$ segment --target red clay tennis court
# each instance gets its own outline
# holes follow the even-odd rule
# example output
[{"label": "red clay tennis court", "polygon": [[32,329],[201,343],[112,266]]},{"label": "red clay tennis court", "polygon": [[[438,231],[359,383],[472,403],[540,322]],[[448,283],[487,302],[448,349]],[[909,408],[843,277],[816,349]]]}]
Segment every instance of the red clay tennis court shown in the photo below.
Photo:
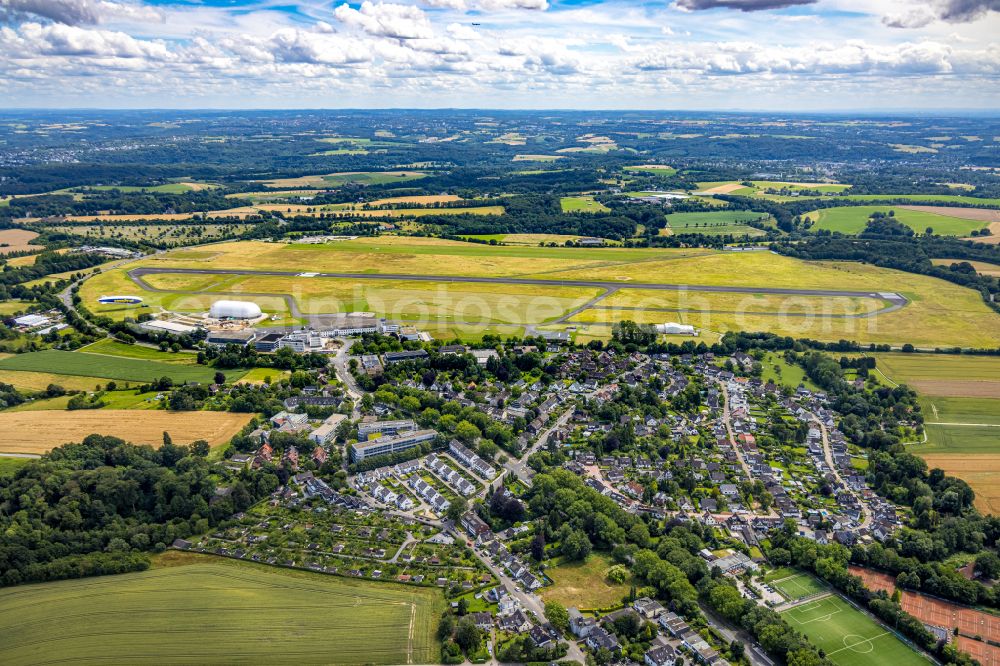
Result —
[{"label": "red clay tennis court", "polygon": [[[984,666],[1000,666],[1000,649],[983,641],[1000,642],[1000,617],[957,604],[941,600],[919,593],[908,591],[902,591],[900,603],[904,610],[926,624],[931,624],[951,630],[957,626],[961,635],[956,642],[959,647],[979,661]],[[883,590],[891,594],[895,587],[895,579],[888,574],[856,566],[849,566],[849,572],[860,577],[868,588],[874,590]],[[981,637],[982,641],[974,640],[975,635]]]}]

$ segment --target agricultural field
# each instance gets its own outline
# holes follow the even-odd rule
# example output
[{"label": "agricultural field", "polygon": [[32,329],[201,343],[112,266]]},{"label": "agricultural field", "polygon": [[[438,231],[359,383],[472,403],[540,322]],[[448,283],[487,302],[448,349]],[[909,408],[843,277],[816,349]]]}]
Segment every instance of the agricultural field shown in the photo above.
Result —
[{"label": "agricultural field", "polygon": [[676,169],[666,165],[650,164],[648,165],[635,165],[622,167],[624,171],[638,172],[642,172],[659,175],[670,176],[677,173]]},{"label": "agricultural field", "polygon": [[764,581],[788,600],[794,600],[818,594],[827,590],[827,586],[811,575],[788,568],[779,568],[764,576]]},{"label": "agricultural field", "polygon": [[[311,206],[303,204],[261,204],[253,210],[264,210],[309,217],[317,217],[323,215],[329,217],[334,216],[339,219],[383,217],[396,218],[412,218],[433,215],[503,215],[505,211],[503,206],[481,206],[426,208],[405,208],[369,209],[361,208],[360,205],[350,206],[346,204],[334,204],[322,206]],[[216,211],[221,214],[227,211]]]},{"label": "agricultural field", "polygon": [[846,234],[855,234],[863,232],[870,216],[878,212],[886,214],[893,212],[896,220],[914,230],[915,233],[923,234],[929,226],[935,234],[949,236],[968,236],[972,231],[981,229],[985,226],[983,222],[934,213],[924,209],[917,210],[895,206],[846,206],[821,209],[804,215],[816,223],[813,228],[840,232]]},{"label": "agricultural field", "polygon": [[905,383],[918,391],[925,421],[926,441],[909,446],[912,452],[925,458],[929,466],[938,467],[970,484],[976,493],[976,505],[983,512],[1000,513],[1000,390],[1000,358],[991,356],[972,356],[892,353],[877,355],[877,376],[886,383]]},{"label": "agricultural field", "polygon": [[115,239],[142,242],[163,243],[169,245],[191,245],[240,234],[251,228],[249,224],[190,223],[181,225],[163,225],[151,224],[147,225],[129,224],[108,225],[78,224],[45,227],[50,231],[74,234],[97,240]]},{"label": "agricultural field", "polygon": [[965,261],[974,267],[978,274],[996,277],[1000,277],[1000,265],[985,262],[975,261],[970,261],[959,259],[931,259],[932,264],[943,266],[949,266],[954,263]]},{"label": "agricultural field", "polygon": [[298,572],[187,554],[186,558],[169,562],[174,565],[138,573],[21,586],[0,591],[0,624],[12,632],[0,647],[0,661],[10,666],[37,663],[40,653],[50,660],[65,659],[88,663],[159,664],[167,654],[174,663],[238,664],[256,662],[297,664],[306,660],[338,665],[432,663],[440,657],[435,635],[437,617],[444,607],[440,591],[357,581],[315,573]]},{"label": "agricultural field", "polygon": [[15,370],[8,370],[0,369],[0,382],[9,384],[20,390],[29,392],[38,391],[44,391],[49,385],[54,384],[62,387],[67,390],[93,391],[98,386],[105,386],[107,379],[100,377],[69,375],[46,372],[34,372]]},{"label": "agricultural field", "polygon": [[0,452],[40,454],[66,443],[79,441],[91,434],[113,435],[137,444],[161,445],[164,433],[168,432],[176,444],[187,444],[204,438],[212,446],[226,444],[249,421],[252,415],[209,411],[184,412],[120,409],[101,409],[97,410],[37,410],[0,412]]},{"label": "agricultural field", "polygon": [[45,248],[41,246],[32,244],[31,241],[39,235],[37,232],[20,229],[5,229],[0,231],[0,255],[14,252],[31,251],[39,251]]},{"label": "agricultural field", "polygon": [[207,189],[213,189],[220,186],[207,183],[185,182],[178,182],[152,186],[88,186],[71,190],[84,193],[91,191],[107,191],[116,190],[127,193],[142,192],[164,193],[175,194],[182,194],[193,191],[199,191]]},{"label": "agricultural field", "polygon": [[245,199],[255,203],[259,201],[279,200],[313,196],[326,190],[312,189],[298,189],[294,190],[272,190],[231,193],[224,195],[228,199]]},{"label": "agricultural field", "polygon": [[602,553],[591,553],[585,562],[561,563],[546,569],[546,574],[555,582],[552,586],[544,588],[540,591],[543,601],[556,601],[567,607],[589,609],[613,607],[621,603],[622,598],[628,594],[630,582],[615,584],[607,580],[606,574],[614,563],[608,556]]},{"label": "agricultural field", "polygon": [[573,235],[547,234],[537,233],[539,234],[485,234],[464,236],[465,238],[489,241],[494,240],[505,245],[537,246],[541,244],[547,244],[554,243],[558,245],[564,245],[566,242],[579,240],[580,236]]},{"label": "agricultural field", "polygon": [[534,162],[551,163],[561,159],[565,159],[565,156],[561,155],[526,154],[521,154],[513,156],[512,161],[517,162]]},{"label": "agricultural field", "polygon": [[[149,382],[168,375],[177,383],[190,382],[211,383],[215,370],[206,366],[188,365],[99,353],[72,352],[56,350],[46,350],[15,355],[0,360],[0,371],[22,371],[48,373],[139,382]],[[232,377],[238,377],[244,371],[229,371]]]},{"label": "agricultural field", "polygon": [[841,666],[880,666],[887,663],[896,666],[925,666],[932,662],[904,643],[888,629],[838,596],[831,595],[788,609],[780,614],[794,628],[801,632],[816,646],[825,652],[827,658]]},{"label": "agricultural field", "polygon": [[389,172],[346,172],[312,175],[298,177],[258,181],[266,187],[280,189],[296,188],[337,187],[350,183],[372,185],[390,184],[411,181],[426,177],[426,173],[418,171],[391,171]]},{"label": "agricultural field", "polygon": [[593,196],[574,196],[572,197],[562,197],[560,201],[561,208],[564,213],[583,212],[608,212],[611,210],[603,204],[595,200]]},{"label": "agricultural field", "polygon": [[78,352],[96,354],[104,354],[113,356],[153,361],[164,363],[193,366],[197,366],[197,357],[195,353],[183,351],[177,352],[163,352],[158,349],[137,344],[128,344],[105,338],[79,349]]},{"label": "agricultural field", "polygon": [[674,213],[667,216],[668,227],[663,230],[675,233],[697,233],[707,235],[717,235],[728,234],[741,235],[745,234],[753,236],[764,235],[765,232],[745,224],[748,222],[766,220],[768,216],[748,211],[720,210],[719,211]]}]

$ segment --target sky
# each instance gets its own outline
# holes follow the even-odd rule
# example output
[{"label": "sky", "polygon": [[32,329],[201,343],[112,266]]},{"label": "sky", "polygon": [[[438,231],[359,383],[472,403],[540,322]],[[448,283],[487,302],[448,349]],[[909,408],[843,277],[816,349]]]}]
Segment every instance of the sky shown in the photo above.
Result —
[{"label": "sky", "polygon": [[1000,110],[1000,0],[669,0],[654,2],[613,0],[219,0],[0,0],[0,108],[433,108],[777,110],[781,111]]}]

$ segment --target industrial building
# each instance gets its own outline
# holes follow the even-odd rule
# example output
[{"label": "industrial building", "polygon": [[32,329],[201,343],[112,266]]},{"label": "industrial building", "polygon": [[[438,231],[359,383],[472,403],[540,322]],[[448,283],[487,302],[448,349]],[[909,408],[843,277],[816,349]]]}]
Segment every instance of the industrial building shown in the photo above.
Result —
[{"label": "industrial building", "polygon": [[209,332],[205,342],[209,345],[220,346],[225,346],[233,344],[244,347],[254,341],[256,337],[256,333],[252,330],[242,330],[240,331],[213,331]]},{"label": "industrial building", "polygon": [[268,333],[254,340],[255,349],[260,352],[274,352],[279,348],[279,344],[284,336],[280,333]]}]

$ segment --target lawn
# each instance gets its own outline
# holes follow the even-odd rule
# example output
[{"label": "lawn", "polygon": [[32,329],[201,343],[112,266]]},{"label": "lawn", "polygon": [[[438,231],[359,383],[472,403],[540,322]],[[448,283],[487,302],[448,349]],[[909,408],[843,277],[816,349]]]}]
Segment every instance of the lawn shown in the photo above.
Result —
[{"label": "lawn", "polygon": [[782,568],[774,571],[765,576],[765,581],[788,600],[794,600],[820,593],[828,589],[825,585],[811,575],[786,568]]},{"label": "lawn", "polygon": [[5,475],[12,474],[32,460],[30,458],[12,457],[8,457],[0,456],[0,476]]},{"label": "lawn", "polygon": [[628,594],[630,581],[620,584],[610,583],[606,577],[606,573],[614,563],[609,556],[602,553],[591,553],[585,562],[562,563],[547,569],[546,574],[553,580],[554,584],[541,590],[541,595],[544,601],[556,601],[567,607],[572,607],[589,609],[614,607],[620,605],[622,598]]},{"label": "lawn", "polygon": [[111,409],[92,410],[0,411],[0,452],[39,454],[66,443],[78,442],[90,434],[98,434],[115,436],[137,444],[149,444],[159,446],[163,441],[163,433],[168,432],[175,444],[187,444],[204,438],[212,446],[226,444],[249,421],[252,415],[210,411],[182,412]]},{"label": "lawn", "polygon": [[601,203],[595,200],[593,196],[575,196],[571,197],[562,197],[560,202],[563,213],[582,212],[608,212],[611,210]]},{"label": "lawn", "polygon": [[926,666],[930,660],[905,644],[888,629],[837,596],[830,596],[789,609],[781,614],[791,626],[804,634],[812,643],[825,652],[828,659],[841,666],[881,666],[886,663],[895,666]]},{"label": "lawn", "polygon": [[766,382],[770,381],[780,385],[784,385],[796,388],[801,384],[812,390],[821,390],[806,377],[805,372],[801,366],[787,363],[782,354],[768,352],[762,362],[762,374],[761,379]]},{"label": "lawn", "polygon": [[[51,373],[141,382],[150,382],[165,376],[171,377],[176,383],[187,382],[212,383],[215,370],[205,366],[189,366],[177,363],[171,363],[99,354],[51,350],[16,355],[0,360],[0,370],[10,370]],[[243,371],[229,371],[229,376],[236,377]]]},{"label": "lawn", "polygon": [[864,231],[869,217],[876,212],[886,213],[893,212],[896,220],[922,235],[929,226],[937,235],[956,236],[966,236],[973,231],[985,227],[987,223],[942,215],[923,211],[912,210],[891,206],[846,206],[821,209],[804,215],[816,222],[814,229],[821,229],[849,234],[856,234]]},{"label": "lawn", "polygon": [[208,663],[217,664],[276,663],[378,664],[435,663],[440,657],[434,630],[444,603],[438,590],[355,581],[328,575],[281,570],[202,556],[185,565],[130,574],[20,586],[0,591],[0,623],[9,633],[0,646],[0,661],[9,666],[38,663],[41,654],[45,660],[111,664]]},{"label": "lawn", "polygon": [[237,381],[253,384],[260,384],[264,383],[269,379],[272,381],[277,381],[286,378],[290,375],[290,371],[271,368],[253,368]]}]

